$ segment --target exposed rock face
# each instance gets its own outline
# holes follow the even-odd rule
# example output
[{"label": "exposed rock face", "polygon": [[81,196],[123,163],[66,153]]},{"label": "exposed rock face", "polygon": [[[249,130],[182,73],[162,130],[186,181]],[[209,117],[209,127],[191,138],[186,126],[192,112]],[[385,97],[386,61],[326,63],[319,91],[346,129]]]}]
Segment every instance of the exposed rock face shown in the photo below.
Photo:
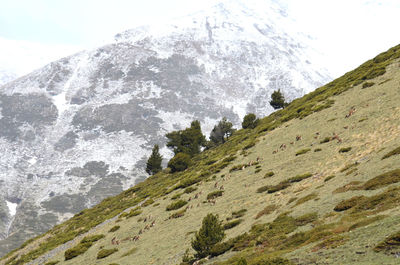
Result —
[{"label": "exposed rock face", "polygon": [[[209,132],[219,119],[224,117],[238,125],[243,117],[248,112],[264,115],[272,111],[268,101],[273,90],[280,89],[289,101],[314,89],[329,79],[328,75],[312,62],[312,51],[303,41],[302,37],[286,32],[282,22],[287,22],[284,10],[272,2],[266,4],[263,10],[244,6],[238,1],[228,1],[210,10],[190,16],[161,27],[144,27],[128,31],[116,36],[116,42],[94,50],[82,52],[52,63],[28,75],[0,87],[0,236],[0,254],[4,254],[32,235],[43,232],[56,223],[129,187],[146,176],[143,164],[155,143],[165,146],[165,132],[187,127],[194,118],[200,120],[204,131]],[[19,202],[15,216],[10,215],[5,202],[12,200]],[[165,148],[161,150],[166,157],[170,154]]]}]

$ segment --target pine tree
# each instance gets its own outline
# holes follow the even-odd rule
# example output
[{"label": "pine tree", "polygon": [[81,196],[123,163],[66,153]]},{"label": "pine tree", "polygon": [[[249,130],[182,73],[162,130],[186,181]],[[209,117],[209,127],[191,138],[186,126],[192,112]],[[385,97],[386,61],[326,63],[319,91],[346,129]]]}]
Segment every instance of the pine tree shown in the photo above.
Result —
[{"label": "pine tree", "polygon": [[285,101],[283,94],[282,94],[279,89],[278,91],[274,91],[271,96],[271,98],[270,105],[275,109],[277,109],[284,108],[286,104]]},{"label": "pine tree", "polygon": [[148,160],[146,164],[146,172],[151,175],[153,175],[157,173],[162,170],[162,165],[161,167],[162,159],[163,159],[160,153],[159,152],[159,147],[157,144],[153,146],[152,153]]},{"label": "pine tree", "polygon": [[220,242],[225,236],[224,230],[218,218],[218,215],[214,215],[210,213],[205,217],[204,217],[202,222],[202,226],[198,232],[196,232],[195,237],[191,243],[192,247],[196,252],[196,258],[202,258],[208,256],[213,246]]},{"label": "pine tree", "polygon": [[196,120],[192,122],[190,127],[184,130],[176,131],[166,134],[167,139],[168,137],[167,147],[171,148],[174,151],[175,155],[179,153],[184,153],[193,156],[201,152],[201,147],[204,147],[206,143],[206,139],[201,130],[200,122]]},{"label": "pine tree", "polygon": [[235,130],[235,129],[231,128],[234,126],[231,122],[227,121],[226,117],[224,117],[213,129],[210,134],[210,140],[216,145],[222,144],[232,135]]},{"label": "pine tree", "polygon": [[248,129],[253,129],[258,125],[259,119],[257,119],[255,114],[251,113],[248,113],[244,118],[242,124],[242,128],[245,129],[250,128]]}]

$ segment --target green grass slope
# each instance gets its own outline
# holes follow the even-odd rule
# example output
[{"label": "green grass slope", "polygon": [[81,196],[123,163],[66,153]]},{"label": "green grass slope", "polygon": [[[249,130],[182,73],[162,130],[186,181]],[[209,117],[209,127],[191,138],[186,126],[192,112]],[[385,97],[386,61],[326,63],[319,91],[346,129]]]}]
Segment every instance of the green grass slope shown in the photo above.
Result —
[{"label": "green grass slope", "polygon": [[399,264],[397,255],[400,251],[399,227],[400,221],[400,65],[400,46],[396,46],[336,80],[293,102],[286,108],[262,119],[256,128],[237,131],[224,145],[204,152],[193,158],[193,166],[183,172],[171,174],[167,169],[115,197],[108,198],[95,207],[83,211],[44,234],[28,241],[1,259],[0,264],[121,264],[180,264],[195,232],[200,228],[202,218],[209,213],[217,213],[227,229],[225,241],[213,250],[213,255],[202,264],[236,264],[242,257],[250,264]]}]

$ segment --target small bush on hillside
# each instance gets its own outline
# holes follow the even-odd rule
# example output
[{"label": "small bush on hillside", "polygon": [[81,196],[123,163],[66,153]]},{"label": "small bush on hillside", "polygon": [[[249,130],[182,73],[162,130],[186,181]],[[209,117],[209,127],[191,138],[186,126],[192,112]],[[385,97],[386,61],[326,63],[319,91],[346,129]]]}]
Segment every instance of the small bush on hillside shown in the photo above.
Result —
[{"label": "small bush on hillside", "polygon": [[114,232],[120,229],[120,226],[118,225],[113,227],[108,231],[110,232]]},{"label": "small bush on hillside", "polygon": [[240,209],[242,210],[232,212],[232,218],[239,218],[244,216],[247,211],[247,209]]},{"label": "small bush on hillside", "polygon": [[257,219],[264,215],[267,215],[271,213],[277,209],[277,206],[275,205],[269,205],[267,206],[256,215],[255,219]]},{"label": "small bush on hillside", "polygon": [[266,178],[274,176],[275,173],[271,171],[269,172],[267,172],[264,176],[264,178]]},{"label": "small bush on hillside", "polygon": [[331,141],[331,137],[325,137],[324,139],[320,141],[320,144],[326,143]]},{"label": "small bush on hillside", "polygon": [[186,208],[183,209],[178,211],[170,215],[169,219],[174,219],[178,218],[183,217],[186,211]]},{"label": "small bush on hillside", "polygon": [[386,159],[392,156],[396,155],[400,155],[400,147],[399,147],[395,149],[386,154],[382,157],[382,161],[384,159]]},{"label": "small bush on hillside", "polygon": [[247,164],[238,164],[240,165],[236,165],[232,167],[229,171],[230,172],[241,170],[242,170],[242,169],[247,167]]},{"label": "small bush on hillside", "polygon": [[236,264],[237,265],[247,265],[248,264],[245,258],[241,257],[243,258],[240,258]]},{"label": "small bush on hillside", "polygon": [[297,175],[294,177],[290,178],[285,182],[292,183],[299,182],[305,179],[312,177],[312,174],[310,173],[306,173],[301,175]]},{"label": "small bush on hillside", "polygon": [[105,237],[106,236],[102,234],[98,234],[98,235],[87,236],[82,239],[80,243],[93,243]]},{"label": "small bush on hillside", "polygon": [[127,213],[126,217],[129,218],[137,216],[141,214],[142,212],[138,206],[137,208],[133,209],[128,213]]},{"label": "small bush on hillside", "polygon": [[296,206],[297,206],[313,199],[315,199],[319,196],[316,195],[318,194],[312,193],[308,195],[307,195],[304,197],[298,199],[295,205]]},{"label": "small bush on hillside", "polygon": [[331,175],[327,177],[324,179],[324,182],[326,182],[334,178],[335,176],[336,175]]},{"label": "small bush on hillside", "polygon": [[187,201],[181,200],[178,201],[173,203],[172,203],[166,207],[166,209],[167,211],[176,210],[182,207],[187,204]]},{"label": "small bush on hillside", "polygon": [[80,243],[74,247],[71,248],[65,251],[64,256],[66,261],[76,257],[84,253],[91,247],[93,243],[89,242],[87,243]]},{"label": "small bush on hillside", "polygon": [[374,251],[379,252],[393,252],[397,251],[397,253],[400,249],[400,232],[398,232],[388,237],[384,240],[375,246]]},{"label": "small bush on hillside", "polygon": [[372,86],[376,83],[373,82],[364,82],[362,86],[362,89],[364,89]]},{"label": "small bush on hillside", "polygon": [[103,249],[99,251],[97,255],[97,259],[101,259],[105,258],[118,251],[117,247],[112,249]]},{"label": "small bush on hillside", "polygon": [[346,148],[341,148],[339,151],[339,153],[343,153],[351,151],[352,147],[344,147]]},{"label": "small bush on hillside", "polygon": [[175,172],[183,171],[189,167],[191,160],[191,156],[185,153],[178,153],[168,162],[168,166],[171,170],[172,173]]},{"label": "small bush on hillside", "polygon": [[189,187],[185,189],[184,192],[184,193],[188,194],[193,192],[197,190],[198,189],[193,187]]},{"label": "small bush on hillside", "polygon": [[243,220],[242,219],[238,219],[227,223],[223,225],[223,229],[226,230],[230,229],[240,224]]},{"label": "small bush on hillside", "polygon": [[362,189],[367,190],[374,190],[392,184],[400,182],[400,169],[396,169],[391,171],[390,171],[377,176],[369,180],[362,185]]},{"label": "small bush on hillside", "polygon": [[315,152],[319,152],[323,150],[321,148],[317,148],[313,151]]},{"label": "small bush on hillside", "polygon": [[145,207],[146,207],[154,203],[154,200],[150,198],[150,199],[147,200],[140,206]]},{"label": "small bush on hillside", "polygon": [[262,171],[262,170],[263,169],[259,168],[255,170],[255,174],[256,174]]},{"label": "small bush on hillside", "polygon": [[179,193],[176,194],[171,197],[171,200],[175,200],[180,198],[181,196],[181,194]]},{"label": "small bush on hillside", "polygon": [[298,151],[297,151],[295,155],[298,156],[306,153],[310,151],[312,149],[309,148],[305,148],[307,149],[302,149]]},{"label": "small bush on hillside", "polygon": [[250,148],[255,146],[256,142],[255,144],[255,141],[253,141],[247,144],[247,145],[243,147],[243,151],[244,150],[250,149]]},{"label": "small bush on hillside", "polygon": [[210,193],[207,195],[207,199],[214,199],[223,195],[223,191],[219,190],[220,191],[215,191]]},{"label": "small bush on hillside", "polygon": [[364,196],[356,196],[349,199],[341,201],[340,203],[335,206],[334,211],[339,212],[347,210],[357,205],[357,204],[360,200],[364,198]]}]

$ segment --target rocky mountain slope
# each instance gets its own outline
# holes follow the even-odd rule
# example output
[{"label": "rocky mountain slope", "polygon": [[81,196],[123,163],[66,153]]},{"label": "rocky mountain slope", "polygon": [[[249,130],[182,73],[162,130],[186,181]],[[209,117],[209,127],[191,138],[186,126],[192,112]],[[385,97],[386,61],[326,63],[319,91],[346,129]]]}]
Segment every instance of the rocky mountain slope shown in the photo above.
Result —
[{"label": "rocky mountain slope", "polygon": [[182,172],[172,173],[166,169],[116,196],[109,198],[92,208],[83,211],[44,234],[27,242],[20,248],[1,259],[0,264],[180,264],[187,248],[191,256],[194,252],[190,243],[202,220],[209,213],[217,213],[225,228],[226,237],[222,243],[213,248],[210,257],[201,264],[239,264],[239,258],[244,258],[249,265],[262,264],[398,264],[400,201],[400,115],[400,44],[336,80],[292,102],[287,107],[264,118],[255,129],[239,130],[224,144],[193,157],[193,166]]},{"label": "rocky mountain slope", "polygon": [[7,70],[1,69],[0,70],[0,86],[17,78],[17,75],[14,73]]},{"label": "rocky mountain slope", "polygon": [[[212,9],[173,21],[169,24],[137,28],[117,35],[115,42],[94,50],[81,52],[54,62],[30,74],[0,87],[0,214],[0,254],[4,254],[31,236],[45,231],[58,222],[68,219],[74,214],[128,188],[146,177],[142,166],[154,143],[164,144],[165,132],[185,127],[194,119],[201,120],[204,132],[208,132],[223,115],[238,125],[245,112],[253,112],[263,116],[271,111],[268,101],[273,90],[280,89],[289,101],[314,89],[330,78],[313,60],[315,53],[307,44],[307,38],[295,32],[282,7],[274,1],[267,1],[262,7],[254,0],[245,5],[239,1],[223,1]],[[168,152],[165,147],[162,152],[168,157]]]}]

